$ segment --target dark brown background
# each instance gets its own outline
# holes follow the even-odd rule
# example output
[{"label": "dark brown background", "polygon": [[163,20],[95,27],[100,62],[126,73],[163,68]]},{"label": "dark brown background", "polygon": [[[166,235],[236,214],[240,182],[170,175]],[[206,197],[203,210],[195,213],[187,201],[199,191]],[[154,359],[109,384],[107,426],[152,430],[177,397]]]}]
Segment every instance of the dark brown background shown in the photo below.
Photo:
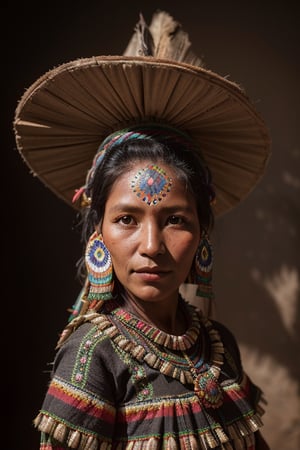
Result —
[{"label": "dark brown background", "polygon": [[299,144],[299,14],[296,2],[248,1],[129,1],[118,2],[111,0],[107,2],[95,1],[77,2],[42,2],[33,7],[33,2],[1,7],[2,81],[1,127],[2,173],[2,192],[1,199],[4,259],[2,310],[2,352],[4,359],[2,366],[2,441],[6,450],[38,448],[39,435],[32,427],[32,420],[40,407],[48,380],[49,363],[52,359],[57,338],[68,317],[67,308],[72,305],[79,289],[75,276],[77,260],[81,252],[78,234],[72,230],[75,214],[31,175],[15,149],[12,124],[15,107],[24,90],[38,77],[52,67],[76,58],[102,54],[122,54],[141,10],[148,22],[156,8],[165,9],[181,22],[190,35],[195,51],[204,57],[207,65],[213,70],[242,84],[263,115],[270,129],[273,142],[273,155],[265,177],[254,192],[236,210],[217,221],[215,233],[215,286],[218,318],[231,327],[239,341],[247,370],[266,392],[269,401],[265,433],[274,450],[299,450],[299,381],[300,377],[299,344],[300,311],[299,302],[300,149]]}]

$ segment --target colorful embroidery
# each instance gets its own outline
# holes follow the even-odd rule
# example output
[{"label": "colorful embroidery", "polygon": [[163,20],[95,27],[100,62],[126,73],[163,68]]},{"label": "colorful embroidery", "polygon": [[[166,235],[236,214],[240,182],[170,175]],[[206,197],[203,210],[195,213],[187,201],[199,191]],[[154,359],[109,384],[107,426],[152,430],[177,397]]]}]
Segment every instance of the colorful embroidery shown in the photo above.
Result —
[{"label": "colorful embroidery", "polygon": [[[110,310],[105,314],[95,314],[91,319],[90,330],[79,327],[73,335],[69,336],[67,346],[79,345],[75,361],[73,352],[67,353],[62,346],[62,355],[54,366],[55,373],[40,412],[34,422],[37,428],[51,437],[51,443],[63,443],[65,447],[80,450],[100,449],[104,450],[138,448],[142,450],[168,448],[210,450],[223,447],[227,450],[242,448],[249,450],[253,448],[254,434],[262,424],[261,392],[247,377],[241,383],[242,371],[237,362],[238,372],[232,379],[228,358],[223,359],[224,347],[227,351],[233,346],[213,323],[198,315],[199,327],[203,330],[202,347],[198,347],[198,340],[191,346],[185,339],[184,350],[178,347],[179,341],[169,334],[172,346],[163,334],[154,334],[141,320],[118,308]],[[223,368],[219,380],[223,395],[223,403],[217,408],[200,400],[198,393],[193,388],[195,376],[201,390],[215,401],[213,378],[205,382],[202,370],[211,367],[212,363]],[[186,304],[188,322],[193,328],[194,307]],[[184,359],[183,352],[187,353],[191,365]],[[50,449],[45,439],[44,450]],[[190,337],[194,342],[194,331]],[[233,350],[232,358],[238,353]]]},{"label": "colorful embroidery", "polygon": [[[220,368],[223,364],[223,357],[224,349],[218,331],[212,328],[212,324],[209,320],[204,318],[190,305],[186,304],[186,307],[189,312],[189,317],[195,319],[191,322],[191,326],[184,336],[189,336],[189,339],[182,340],[175,336],[169,335],[135,317],[127,311],[118,308],[111,314],[119,319],[127,331],[122,340],[118,339],[116,333],[113,339],[116,344],[137,360],[141,362],[144,360],[149,366],[160,370],[163,374],[179,380],[184,384],[194,384],[195,388],[195,392],[201,400],[211,407],[220,407],[222,400],[221,389],[218,384],[218,378],[220,374]],[[199,366],[199,359],[202,361],[201,347],[204,351],[203,340],[197,339],[203,326],[210,337],[210,361],[204,363]],[[193,342],[196,361],[193,360],[193,354],[189,358],[185,350],[190,347]],[[171,347],[180,350],[182,355],[167,351],[171,341]],[[198,333],[195,332],[194,328],[196,320],[198,320]],[[145,350],[141,352],[139,347]],[[111,326],[111,330],[115,329]],[[192,334],[189,330],[193,330]]]},{"label": "colorful embroidery", "polygon": [[102,333],[96,328],[98,327],[93,327],[86,335],[82,341],[78,351],[71,379],[74,384],[78,386],[84,386],[87,378],[92,357],[93,352],[95,347],[97,343],[106,338],[105,335],[101,336]]},{"label": "colorful embroidery", "polygon": [[130,355],[113,343],[113,347],[116,352],[124,363],[128,368],[131,375],[131,381],[135,388],[137,395],[137,400],[140,401],[148,400],[153,398],[153,386],[148,381],[145,368],[139,362],[134,360]]},{"label": "colorful embroidery", "polygon": [[137,173],[131,183],[131,187],[136,194],[142,201],[146,202],[149,206],[158,204],[167,194],[170,191],[172,183],[172,179],[168,177],[164,170],[156,165],[149,165]]},{"label": "colorful embroidery", "polygon": [[[130,448],[135,444],[137,448],[141,450],[169,448],[174,449],[190,449],[207,450],[224,447],[228,450],[239,448],[251,450],[254,440],[253,434],[261,425],[260,417],[252,411],[243,414],[239,407],[240,402],[244,403],[240,388],[237,392],[234,387],[227,390],[232,390],[232,399],[235,395],[234,405],[237,409],[235,420],[231,421],[228,417],[226,425],[215,418],[213,414],[205,414],[197,396],[192,393],[173,395],[120,406],[115,417],[116,423],[114,435],[113,447],[111,447],[107,437],[103,439],[100,435],[95,440],[92,445],[84,440],[92,436],[88,429],[81,429],[81,433],[77,432],[80,438],[77,448],[81,450],[88,450],[92,448],[103,448],[107,450],[113,448],[124,450]],[[57,418],[42,411],[36,419],[36,423],[41,431],[48,432],[57,437],[62,434],[59,428],[63,426],[63,434],[68,439],[61,439],[60,442],[70,442],[74,432]],[[105,409],[104,414],[97,417],[97,425],[100,420],[105,418],[107,426],[113,424],[113,415],[109,415],[109,410]],[[131,435],[127,434],[129,430],[134,430]],[[87,416],[89,424],[91,417]]]}]

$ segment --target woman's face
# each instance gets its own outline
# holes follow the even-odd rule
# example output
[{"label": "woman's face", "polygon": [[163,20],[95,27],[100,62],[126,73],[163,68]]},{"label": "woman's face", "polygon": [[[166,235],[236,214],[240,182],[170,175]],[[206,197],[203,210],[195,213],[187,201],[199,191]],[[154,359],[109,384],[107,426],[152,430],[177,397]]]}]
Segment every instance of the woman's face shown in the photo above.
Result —
[{"label": "woman's face", "polygon": [[110,252],[115,275],[128,293],[137,300],[156,302],[177,298],[179,285],[185,281],[189,273],[200,239],[200,227],[195,200],[192,194],[188,192],[184,183],[178,179],[173,169],[161,163],[154,165],[147,161],[134,163],[129,170],[114,183],[107,201],[102,226],[102,233],[104,242]]}]

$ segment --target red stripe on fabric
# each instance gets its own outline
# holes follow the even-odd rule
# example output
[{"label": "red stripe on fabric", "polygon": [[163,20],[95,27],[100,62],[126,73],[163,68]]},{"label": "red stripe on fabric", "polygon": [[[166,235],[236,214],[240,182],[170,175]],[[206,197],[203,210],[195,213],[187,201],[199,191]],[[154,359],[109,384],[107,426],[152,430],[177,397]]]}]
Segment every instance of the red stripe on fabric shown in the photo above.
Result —
[{"label": "red stripe on fabric", "polygon": [[244,383],[238,387],[238,388],[234,386],[234,387],[224,390],[224,403],[231,402],[232,400],[236,401],[248,399],[250,395],[250,386],[251,388],[250,382],[248,378],[245,378],[242,383]]},{"label": "red stripe on fabric", "polygon": [[230,389],[232,390],[226,390],[224,393],[224,402],[232,402],[232,400],[238,402],[239,400],[243,400],[247,398],[247,397],[246,393],[242,390]]},{"label": "red stripe on fabric", "polygon": [[100,418],[106,422],[110,423],[114,423],[115,415],[111,412],[110,412],[108,408],[102,407],[98,407],[94,405],[83,399],[79,399],[72,396],[73,395],[64,391],[58,387],[52,384],[49,388],[48,394],[61,401],[72,406],[81,412],[84,412],[90,416]]},{"label": "red stripe on fabric", "polygon": [[176,417],[185,416],[191,414],[196,414],[201,412],[201,406],[200,402],[196,401],[191,405],[190,403],[186,405],[175,403],[169,406],[163,405],[160,407],[155,408],[153,405],[149,409],[149,405],[146,404],[137,411],[137,407],[135,407],[133,411],[128,410],[123,412],[122,411],[118,413],[118,421],[125,423],[128,422],[132,422],[144,420],[152,420],[158,418],[165,417]]}]

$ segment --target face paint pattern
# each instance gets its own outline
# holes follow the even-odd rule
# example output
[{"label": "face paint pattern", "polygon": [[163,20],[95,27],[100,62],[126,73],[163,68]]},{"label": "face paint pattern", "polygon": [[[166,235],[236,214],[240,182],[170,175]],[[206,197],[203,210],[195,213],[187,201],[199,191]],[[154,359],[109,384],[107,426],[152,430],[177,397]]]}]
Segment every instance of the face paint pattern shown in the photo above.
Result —
[{"label": "face paint pattern", "polygon": [[131,183],[131,187],[133,191],[142,201],[146,202],[149,206],[158,204],[167,194],[170,191],[172,183],[172,179],[168,177],[164,170],[156,165],[150,165],[145,168],[137,172],[137,173]]}]

